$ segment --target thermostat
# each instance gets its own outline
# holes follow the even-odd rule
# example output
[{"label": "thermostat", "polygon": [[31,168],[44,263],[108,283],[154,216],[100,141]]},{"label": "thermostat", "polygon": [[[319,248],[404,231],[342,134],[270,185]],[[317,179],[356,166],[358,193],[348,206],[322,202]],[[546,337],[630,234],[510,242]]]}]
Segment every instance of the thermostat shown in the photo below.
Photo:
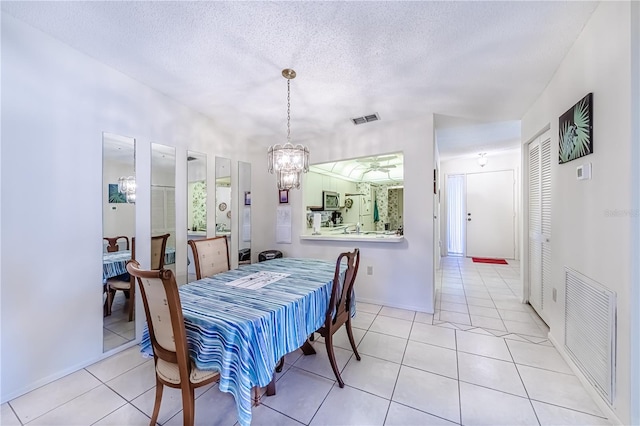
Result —
[{"label": "thermostat", "polygon": [[576,170],[576,174],[577,180],[586,180],[591,179],[591,163],[585,163],[585,164],[578,166]]}]

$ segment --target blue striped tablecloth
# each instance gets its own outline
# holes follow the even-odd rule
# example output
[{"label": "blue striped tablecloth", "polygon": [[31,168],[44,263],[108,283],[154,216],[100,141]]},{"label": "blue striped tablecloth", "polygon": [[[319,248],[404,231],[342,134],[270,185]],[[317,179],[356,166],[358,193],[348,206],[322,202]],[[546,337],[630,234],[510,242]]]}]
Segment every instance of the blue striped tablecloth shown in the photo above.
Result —
[{"label": "blue striped tablecloth", "polygon": [[[126,262],[131,259],[131,250],[122,250],[117,252],[103,253],[103,280],[127,273],[126,268]],[[175,248],[166,248],[165,253],[165,264],[171,264],[175,263]]]},{"label": "blue striped tablecloth", "polygon": [[[282,258],[249,265],[184,285],[179,289],[190,354],[197,367],[204,370],[216,370],[220,372],[219,390],[233,394],[237,405],[239,423],[244,426],[251,424],[252,387],[257,386],[266,386],[271,380],[276,365],[281,357],[301,347],[308,337],[323,324],[328,305],[336,263],[312,259]],[[256,290],[235,287],[223,284],[259,271],[270,271],[291,274],[285,278]],[[140,350],[147,355],[153,355],[147,328],[145,324]]]}]

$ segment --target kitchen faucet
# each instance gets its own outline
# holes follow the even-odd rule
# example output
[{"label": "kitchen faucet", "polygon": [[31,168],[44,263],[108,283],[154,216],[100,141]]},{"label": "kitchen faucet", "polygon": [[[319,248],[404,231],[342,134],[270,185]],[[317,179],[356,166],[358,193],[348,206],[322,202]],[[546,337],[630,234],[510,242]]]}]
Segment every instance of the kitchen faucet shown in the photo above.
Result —
[{"label": "kitchen faucet", "polygon": [[348,225],[344,228],[343,232],[344,234],[348,234],[349,233],[348,230],[350,227],[354,227],[355,232],[358,234],[360,234],[360,223],[355,224],[357,225]]}]

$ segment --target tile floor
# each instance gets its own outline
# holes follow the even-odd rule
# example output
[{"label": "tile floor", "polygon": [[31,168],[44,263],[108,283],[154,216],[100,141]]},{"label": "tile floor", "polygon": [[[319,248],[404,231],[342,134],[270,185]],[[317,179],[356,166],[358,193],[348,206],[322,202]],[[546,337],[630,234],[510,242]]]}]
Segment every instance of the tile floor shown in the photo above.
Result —
[{"label": "tile floor", "polygon": [[[340,332],[335,342],[337,359],[346,385],[342,390],[337,386],[321,341],[316,341],[317,355],[306,357],[297,352],[287,355],[284,371],[278,375],[277,396],[262,398],[262,405],[253,408],[253,425],[453,425],[605,425],[609,423],[546,337],[547,328],[529,307],[519,303],[519,265],[474,264],[465,259],[447,258],[438,273],[436,310],[433,315],[362,303],[354,320],[354,333],[362,359],[359,363],[351,352],[345,333]],[[141,357],[136,346],[2,405],[1,425],[148,425],[154,397],[154,377],[152,361]],[[196,391],[196,424],[237,425],[234,398],[213,386]],[[182,424],[181,403],[177,391],[166,388],[158,423],[165,425]]]},{"label": "tile floor", "polygon": [[[103,351],[108,351],[132,340],[135,338],[135,321],[128,321],[128,302],[123,291],[116,291],[112,306],[112,315],[103,318]],[[103,300],[107,297],[104,295]]]}]

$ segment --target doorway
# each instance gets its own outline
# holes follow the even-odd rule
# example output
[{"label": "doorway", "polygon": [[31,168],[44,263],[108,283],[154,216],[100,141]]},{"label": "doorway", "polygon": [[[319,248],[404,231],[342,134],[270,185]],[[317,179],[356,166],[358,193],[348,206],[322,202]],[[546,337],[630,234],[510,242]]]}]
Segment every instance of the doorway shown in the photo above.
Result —
[{"label": "doorway", "polygon": [[466,174],[466,257],[472,257],[515,259],[515,181],[514,170],[504,170],[479,173]]},{"label": "doorway", "polygon": [[529,289],[528,296],[529,302],[543,320],[547,321],[545,306],[554,296],[550,294],[551,268],[551,144],[550,133],[547,132],[529,144],[527,157],[528,169],[528,214],[527,218],[528,244],[528,283]]}]

